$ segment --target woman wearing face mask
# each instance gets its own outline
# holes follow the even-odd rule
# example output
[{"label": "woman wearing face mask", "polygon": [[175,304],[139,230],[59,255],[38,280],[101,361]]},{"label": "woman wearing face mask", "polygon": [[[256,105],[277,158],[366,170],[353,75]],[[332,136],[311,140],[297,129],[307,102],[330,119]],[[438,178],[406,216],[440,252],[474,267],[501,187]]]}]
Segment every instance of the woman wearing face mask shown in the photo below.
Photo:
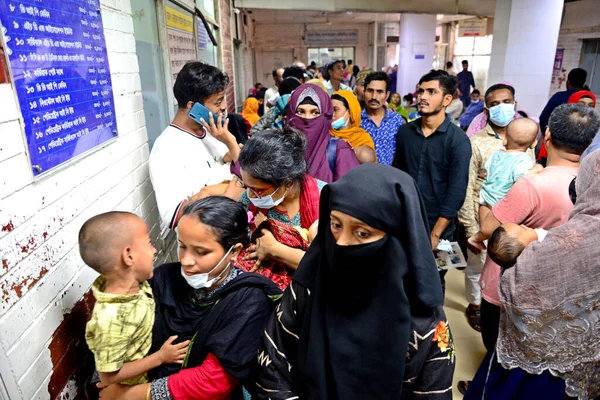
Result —
[{"label": "woman wearing face mask", "polygon": [[155,269],[151,283],[156,305],[152,352],[156,351],[170,336],[177,335],[176,342],[191,340],[186,358],[182,365],[163,365],[149,373],[151,383],[134,386],[111,385],[100,393],[100,399],[120,400],[223,399],[242,399],[242,385],[249,376],[264,325],[281,293],[273,283],[259,275],[246,273],[232,266],[231,262],[248,242],[248,227],[246,210],[243,205],[224,197],[210,197],[190,204],[184,210],[178,226],[179,258],[181,262],[162,265]]},{"label": "woman wearing face mask", "polygon": [[346,141],[353,148],[360,163],[373,162],[377,162],[374,143],[371,137],[365,130],[360,127],[361,121],[361,110],[359,102],[351,92],[343,90],[334,93],[331,98],[334,113],[330,131],[332,136]]},{"label": "woman wearing face mask", "polygon": [[443,296],[437,267],[432,252],[425,208],[415,183],[407,174],[388,166],[368,163],[357,167],[340,180],[325,187],[321,199],[319,232],[266,328],[258,354],[259,369],[257,373],[256,389],[258,399],[364,399],[393,400],[413,398],[451,399],[454,364],[452,340],[442,307]]},{"label": "woman wearing face mask", "polygon": [[249,140],[241,151],[239,161],[240,173],[246,189],[238,201],[248,206],[251,216],[255,218],[254,224],[255,233],[253,243],[243,255],[243,259],[238,264],[242,269],[259,273],[268,277],[282,289],[288,286],[293,274],[305,252],[310,238],[305,232],[311,228],[316,229],[320,190],[326,185],[307,174],[307,163],[304,157],[306,146],[305,136],[297,130],[287,128],[283,130],[271,130],[258,133]]},{"label": "woman wearing face mask", "polygon": [[290,102],[289,114],[287,123],[289,127],[298,129],[305,134],[307,141],[307,147],[305,155],[308,163],[309,174],[315,178],[327,182],[334,182],[360,163],[350,145],[343,140],[331,137],[329,130],[331,126],[333,111],[332,103],[327,93],[317,86],[310,84],[303,84],[293,92]]}]

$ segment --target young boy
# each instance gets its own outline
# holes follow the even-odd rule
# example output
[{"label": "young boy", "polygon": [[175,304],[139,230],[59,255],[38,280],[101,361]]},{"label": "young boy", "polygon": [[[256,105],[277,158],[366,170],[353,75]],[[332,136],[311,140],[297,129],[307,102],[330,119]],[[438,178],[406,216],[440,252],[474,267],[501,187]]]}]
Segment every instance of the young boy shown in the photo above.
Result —
[{"label": "young boy", "polygon": [[543,229],[534,229],[512,223],[505,223],[495,230],[488,242],[487,253],[494,262],[504,269],[514,266],[518,257],[528,244],[537,240],[541,242],[546,238],[547,231]]},{"label": "young boy", "polygon": [[528,149],[534,149],[537,143],[538,126],[536,122],[527,118],[522,118],[513,121],[508,125],[506,135],[503,141],[504,149],[493,154],[484,165],[487,171],[487,178],[482,185],[480,193],[479,221],[483,221],[493,205],[502,199],[510,190],[516,181],[525,175],[539,172],[544,168],[537,164],[527,153]]},{"label": "young boy", "polygon": [[146,383],[148,371],[165,363],[182,363],[187,351],[188,341],[173,345],[176,336],[170,337],[157,352],[147,356],[152,342],[152,331],[155,313],[155,305],[151,288],[146,281],[153,276],[153,265],[156,249],[152,246],[146,224],[143,220],[134,214],[125,212],[109,212],[90,218],[82,227],[79,233],[79,246],[81,257],[86,264],[102,275],[93,284],[92,289],[96,302],[91,318],[86,327],[86,341],[94,356],[102,387],[116,383],[131,385]]}]

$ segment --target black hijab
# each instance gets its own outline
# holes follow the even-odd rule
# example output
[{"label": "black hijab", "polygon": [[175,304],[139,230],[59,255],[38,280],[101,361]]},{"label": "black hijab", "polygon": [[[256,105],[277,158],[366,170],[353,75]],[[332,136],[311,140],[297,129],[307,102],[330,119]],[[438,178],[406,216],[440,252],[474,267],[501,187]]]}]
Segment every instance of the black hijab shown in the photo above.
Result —
[{"label": "black hijab", "polygon": [[[308,289],[310,293],[299,341],[298,362],[293,371],[295,380],[299,382],[300,398],[319,399],[401,399],[403,376],[411,323],[411,308],[428,308],[443,305],[443,297],[439,275],[432,251],[425,208],[416,184],[410,176],[398,169],[378,164],[364,164],[353,169],[341,179],[325,187],[321,194],[319,232],[302,260],[293,280]],[[351,246],[340,246],[336,244],[330,229],[330,210],[343,212],[387,233],[386,237],[373,243]]]},{"label": "black hijab", "polygon": [[[198,304],[191,300],[192,289],[182,277],[180,271],[181,263],[172,263],[163,265],[155,269],[153,278],[149,281],[152,287],[156,305],[155,319],[151,352],[157,351],[170,336],[177,335],[176,343],[192,339],[185,369],[201,365],[205,358],[210,353],[217,357],[225,370],[234,377],[242,381],[249,377],[264,326],[275,304],[275,300],[279,300],[281,292],[273,282],[263,276],[252,273],[242,273],[222,288],[206,302]],[[159,366],[148,374],[151,380],[170,375],[179,371],[182,366],[173,364]]]}]

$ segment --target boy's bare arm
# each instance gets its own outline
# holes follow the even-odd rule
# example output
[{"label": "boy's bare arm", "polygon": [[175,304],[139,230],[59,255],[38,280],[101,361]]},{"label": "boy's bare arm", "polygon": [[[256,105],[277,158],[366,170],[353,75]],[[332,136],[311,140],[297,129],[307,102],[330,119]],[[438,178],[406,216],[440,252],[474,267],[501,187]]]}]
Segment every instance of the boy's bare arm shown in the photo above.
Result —
[{"label": "boy's bare arm", "polygon": [[117,371],[107,373],[105,372],[99,372],[100,379],[104,387],[112,384],[119,383],[134,378],[147,372],[163,364],[182,364],[187,352],[189,341],[187,341],[173,345],[172,343],[178,336],[171,336],[163,345],[160,350],[144,358],[132,362],[126,363]]}]

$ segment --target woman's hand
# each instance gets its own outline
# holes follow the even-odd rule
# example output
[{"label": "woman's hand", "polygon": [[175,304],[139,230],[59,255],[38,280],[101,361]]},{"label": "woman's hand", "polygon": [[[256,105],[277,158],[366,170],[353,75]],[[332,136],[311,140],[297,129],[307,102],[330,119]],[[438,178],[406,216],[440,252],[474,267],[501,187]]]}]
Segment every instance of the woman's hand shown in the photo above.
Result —
[{"label": "woman's hand", "polygon": [[263,236],[257,239],[257,244],[249,246],[248,250],[249,254],[243,259],[247,260],[256,259],[256,263],[254,267],[250,272],[257,270],[264,261],[272,260],[276,258],[277,251],[281,245],[275,238],[271,232],[264,228],[261,232]]}]

